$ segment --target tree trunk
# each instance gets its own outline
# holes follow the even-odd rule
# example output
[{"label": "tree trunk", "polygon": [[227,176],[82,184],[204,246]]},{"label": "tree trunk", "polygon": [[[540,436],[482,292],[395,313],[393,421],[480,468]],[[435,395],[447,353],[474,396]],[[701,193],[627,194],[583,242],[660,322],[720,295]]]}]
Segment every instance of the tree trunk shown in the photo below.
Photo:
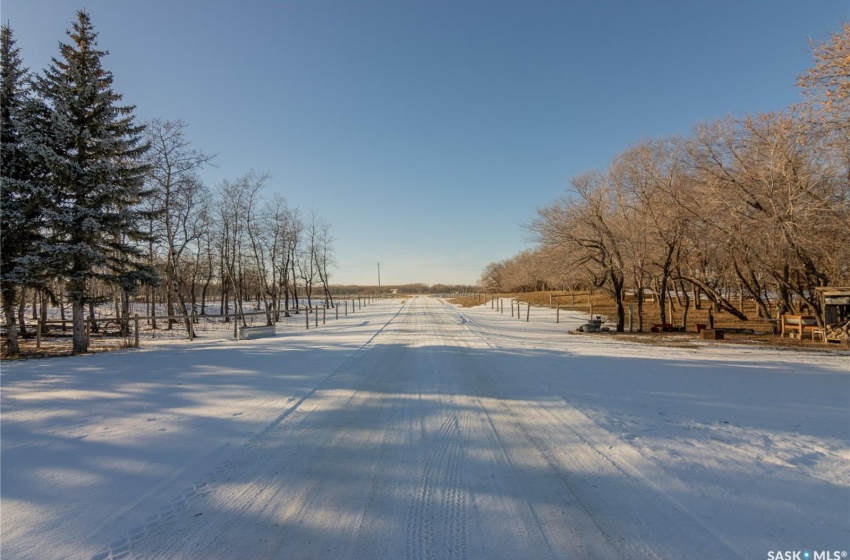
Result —
[{"label": "tree trunk", "polygon": [[3,307],[5,318],[7,344],[6,351],[6,356],[19,356],[20,350],[18,339],[18,330],[16,322],[14,299],[14,289],[4,293],[3,302]]},{"label": "tree trunk", "polygon": [[72,300],[72,319],[73,329],[72,327],[73,340],[72,353],[77,354],[86,353],[88,349],[88,341],[86,337],[85,326],[85,307],[83,302],[79,298]]},{"label": "tree trunk", "polygon": [[682,295],[683,300],[681,305],[682,309],[682,327],[684,331],[687,331],[687,322],[690,306],[690,297],[688,293],[684,284],[684,281],[680,279],[679,282],[679,286],[681,287]]},{"label": "tree trunk", "polygon": [[58,301],[60,313],[60,318],[62,322],[62,329],[63,333],[66,330],[65,321],[66,320],[65,307],[63,290],[63,286],[60,282],[59,287],[59,296]]},{"label": "tree trunk", "polygon": [[173,275],[171,287],[169,292],[177,296],[178,305],[179,305],[178,311],[185,317],[184,322],[187,332],[190,338],[194,338],[193,326],[192,321],[183,292],[180,288],[180,283],[179,270],[175,261],[173,265]]},{"label": "tree trunk", "polygon": [[685,279],[696,286],[699,286],[703,292],[707,295],[712,302],[714,307],[719,310],[721,309],[728,312],[737,318],[744,321],[748,320],[746,315],[742,313],[737,309],[720,294],[703,282],[694,277],[688,277],[683,279]]},{"label": "tree trunk", "polygon": [[661,323],[667,322],[666,317],[667,319],[667,277],[663,275],[656,287],[656,293],[658,294],[657,301],[659,313],[659,319]]},{"label": "tree trunk", "polygon": [[293,301],[297,315],[298,311],[299,301],[297,289],[297,284],[295,270],[294,260],[293,258],[292,270],[292,274],[293,282],[292,280]]},{"label": "tree trunk", "polygon": [[637,300],[638,322],[638,332],[643,332],[644,328],[643,326],[644,316],[644,288],[641,284],[638,289]]},{"label": "tree trunk", "polygon": [[25,299],[26,289],[22,287],[20,294],[20,299],[17,312],[18,314],[18,321],[20,332],[21,337],[25,338],[28,336],[25,317],[26,303]]},{"label": "tree trunk", "polygon": [[46,334],[46,326],[45,322],[47,318],[48,298],[46,293],[42,291],[40,298],[40,308],[39,312],[40,322],[37,328],[41,329],[42,334]]},{"label": "tree trunk", "polygon": [[90,332],[94,333],[98,333],[99,331],[98,323],[94,320],[96,319],[94,303],[89,301],[89,318],[91,322],[90,327]]},{"label": "tree trunk", "polygon": [[177,321],[172,317],[175,315],[174,294],[173,284],[174,282],[174,274],[170,265],[167,268],[165,285],[166,289],[166,313],[169,318],[166,329],[169,331],[173,329],[173,324]]},{"label": "tree trunk", "polygon": [[126,290],[121,290],[121,314],[122,318],[121,325],[121,336],[125,338],[129,337],[130,333],[129,325],[130,323],[130,308],[129,299],[130,293]]}]

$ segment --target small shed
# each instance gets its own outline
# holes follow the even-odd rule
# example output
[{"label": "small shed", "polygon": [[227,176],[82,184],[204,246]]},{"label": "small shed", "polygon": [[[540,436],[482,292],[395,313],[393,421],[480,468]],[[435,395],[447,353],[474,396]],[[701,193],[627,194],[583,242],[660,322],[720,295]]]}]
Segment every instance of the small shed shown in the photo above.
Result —
[{"label": "small shed", "polygon": [[823,311],[823,323],[826,325],[843,322],[850,320],[850,287],[819,287],[815,288],[816,296],[820,303]]},{"label": "small shed", "polygon": [[847,338],[850,331],[850,287],[817,287],[815,291],[815,296],[819,303],[822,310],[822,317],[827,339],[839,340]]}]

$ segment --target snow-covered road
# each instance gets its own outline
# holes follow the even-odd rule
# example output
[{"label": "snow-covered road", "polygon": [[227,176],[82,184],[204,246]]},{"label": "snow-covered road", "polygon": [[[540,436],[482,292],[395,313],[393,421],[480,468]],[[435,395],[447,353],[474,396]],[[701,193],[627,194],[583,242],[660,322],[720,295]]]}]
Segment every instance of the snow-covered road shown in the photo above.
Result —
[{"label": "snow-covered road", "polygon": [[847,353],[808,353],[696,342],[673,348],[623,343],[615,337],[566,335],[578,318],[556,324],[534,309],[531,324],[498,313],[486,306],[462,310],[435,298],[383,301],[317,330],[285,332],[272,339],[149,345],[138,351],[2,364],[2,553],[4,558],[328,558],[452,558],[767,558],[770,551],[850,550],[850,363]]}]

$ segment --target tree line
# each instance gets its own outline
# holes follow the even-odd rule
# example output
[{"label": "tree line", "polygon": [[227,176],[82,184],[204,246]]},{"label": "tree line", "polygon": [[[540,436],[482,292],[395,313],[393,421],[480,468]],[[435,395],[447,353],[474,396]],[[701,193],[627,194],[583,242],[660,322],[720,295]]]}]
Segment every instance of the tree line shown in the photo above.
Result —
[{"label": "tree line", "polygon": [[[135,106],[121,105],[122,97],[112,89],[113,75],[101,65],[106,52],[98,49],[97,36],[88,13],[80,10],[56,56],[41,74],[32,73],[24,65],[9,24],[0,31],[2,148],[2,211],[0,215],[0,282],[8,355],[19,354],[18,336],[27,299],[38,299],[43,307],[66,301],[70,303],[74,353],[87,352],[86,311],[93,317],[95,304],[114,300],[117,315],[128,319],[131,298],[144,299],[152,316],[157,302],[164,303],[168,314],[189,316],[215,302],[220,313],[239,315],[244,301],[254,299],[269,312],[270,321],[298,304],[298,300],[319,298],[333,305],[328,273],[335,263],[330,225],[314,212],[304,215],[279,195],[264,193],[270,177],[253,171],[210,188],[200,179],[199,172],[215,158],[192,147],[184,121],[155,119],[139,124],[134,115]],[[185,329],[192,330],[192,321],[185,319]]]},{"label": "tree line", "polygon": [[707,299],[716,307],[746,321],[747,315],[729,299],[732,293],[752,299],[761,318],[808,308],[821,319],[821,303],[815,296],[816,287],[850,285],[850,24],[846,24],[826,41],[813,46],[814,65],[797,80],[803,101],[782,111],[702,123],[687,136],[642,140],[615,156],[606,169],[588,171],[570,179],[567,192],[549,205],[538,209],[536,217],[527,225],[536,243],[535,247],[503,261],[488,264],[480,282],[489,289],[509,292],[553,288],[598,287],[610,294],[617,306],[617,331],[624,329],[627,292],[636,294],[641,318],[644,293],[653,292],[663,323],[669,315],[669,293],[677,291],[685,296],[684,314],[690,297]]}]

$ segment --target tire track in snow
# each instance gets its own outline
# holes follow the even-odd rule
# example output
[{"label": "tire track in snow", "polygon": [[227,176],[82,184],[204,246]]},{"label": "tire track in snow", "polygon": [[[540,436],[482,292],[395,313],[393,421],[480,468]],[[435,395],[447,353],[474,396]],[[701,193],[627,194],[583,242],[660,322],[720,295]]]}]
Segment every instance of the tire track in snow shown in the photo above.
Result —
[{"label": "tire track in snow", "polygon": [[[147,516],[142,523],[130,529],[124,537],[113,541],[104,549],[91,556],[91,560],[116,560],[131,557],[134,549],[145,540],[158,537],[174,522],[177,516],[207,497],[213,487],[228,479],[227,475],[245,462],[246,452],[258,447],[268,440],[298,411],[309,414],[314,407],[304,408],[306,402],[329,385],[334,378],[349,368],[352,362],[358,359],[369,349],[375,346],[379,337],[384,336],[388,328],[406,308],[402,307],[363,344],[314,387],[285,409],[273,420],[254,436],[235,450],[213,470],[209,471],[161,505],[156,512]],[[301,465],[307,460],[303,454],[296,454],[289,468]]]},{"label": "tire track in snow", "polygon": [[[512,446],[503,444],[498,433],[506,428],[505,419],[510,425],[509,430],[520,434],[521,439],[530,443],[546,464],[548,473],[571,497],[571,501],[583,511],[582,532],[587,537],[596,532],[608,545],[585,538],[583,556],[603,557],[617,549],[625,557],[661,558],[683,554],[681,549],[669,549],[658,535],[674,533],[687,534],[691,546],[684,557],[698,558],[718,556],[733,558],[741,556],[718,533],[682,508],[671,493],[688,491],[683,482],[668,475],[656,464],[596,424],[561,397],[553,408],[536,401],[516,401],[515,395],[528,391],[527,386],[518,393],[469,360],[464,368],[477,371],[481,385],[496,389],[495,398],[478,403],[486,415],[509,463]],[[450,304],[443,302],[453,314],[460,316],[459,327],[491,349],[509,351],[528,348],[526,341],[505,339],[504,344],[495,342],[493,334]],[[623,485],[627,495],[613,496],[595,485],[588,488],[590,478],[606,479],[609,485]],[[552,392],[533,376],[523,378],[522,384],[534,384],[533,394],[546,395]],[[633,518],[616,521],[597,515],[599,511],[629,512]],[[537,517],[537,506],[528,504],[545,536],[547,523]],[[500,420],[497,424],[488,412],[488,406]],[[615,444],[618,451],[616,459],[609,451]],[[512,381],[515,377],[508,374],[498,378]],[[645,528],[653,524],[656,528],[647,533]],[[553,554],[560,547],[549,545]],[[579,472],[590,473],[584,476],[575,476]]]},{"label": "tire track in snow", "polygon": [[[690,557],[697,558],[719,555],[730,558],[740,556],[719,534],[701,520],[689,515],[670,492],[687,492],[685,485],[679,480],[666,474],[661,468],[630,445],[600,427],[560,396],[554,408],[535,401],[518,401],[509,407],[504,403],[514,398],[515,391],[503,384],[497,384],[494,377],[478,370],[486,378],[485,385],[498,389],[499,398],[494,400],[500,416],[507,418],[548,464],[549,471],[574,498],[606,540],[627,555],[646,558],[659,558],[674,554],[682,554],[680,550],[664,550],[665,545],[656,538],[644,540],[641,529],[644,523],[664,519],[669,527],[676,527],[680,534],[688,534],[691,545]],[[629,494],[643,495],[644,500],[638,504],[637,498],[628,502],[624,496],[614,498],[589,490],[582,484],[583,480],[567,474],[574,472],[600,473],[630,488]],[[507,346],[493,342],[487,331],[471,318],[459,322],[460,327],[490,347],[508,351],[528,346],[520,340]],[[632,511],[636,522],[612,526],[608,520],[597,519],[596,510],[606,511]],[[550,390],[534,377],[523,378],[523,385],[533,384],[537,395],[551,394]],[[618,451],[616,459],[608,450],[616,447]],[[574,450],[568,454],[559,451],[566,448]],[[654,537],[665,530],[650,532]],[[470,326],[478,326],[481,330],[474,330]],[[622,533],[629,535],[624,540]]]},{"label": "tire track in snow", "polygon": [[[673,527],[678,535],[688,534],[691,557],[696,559],[715,556],[726,558],[742,557],[721,535],[680,505],[671,493],[689,491],[682,481],[665,473],[658,465],[643,455],[636,449],[600,427],[582,413],[562,399],[563,405],[556,412],[537,403],[530,403],[540,416],[548,417],[550,422],[566,428],[556,435],[546,431],[536,435],[528,435],[552,466],[564,465],[564,455],[553,451],[563,446],[565,440],[588,451],[580,455],[585,467],[611,472],[634,488],[634,495],[643,494],[645,498],[638,507],[634,502],[620,506],[621,511],[630,506],[637,514],[653,520],[665,520],[669,532]],[[640,542],[652,547],[656,545],[636,535],[631,543]],[[671,553],[681,555],[681,551],[670,551],[661,555],[668,558]],[[616,458],[611,449],[618,449]],[[646,515],[650,510],[654,511],[653,515]]]},{"label": "tire track in snow", "polygon": [[[577,529],[565,526],[563,515],[556,519],[545,515],[538,504],[548,497],[547,493],[553,489],[550,483],[547,491],[541,491],[540,474],[535,472],[530,478],[525,453],[518,457],[513,449],[525,448],[526,439],[514,429],[509,430],[491,414],[493,407],[484,404],[493,400],[480,396],[492,391],[493,383],[489,376],[483,375],[482,363],[472,356],[500,347],[488,339],[482,327],[445,301],[439,300],[440,307],[438,311],[431,310],[431,325],[443,340],[447,337],[446,329],[437,330],[437,325],[449,321],[458,324],[450,326],[452,346],[472,352],[454,353],[461,356],[445,368],[458,378],[466,380],[454,390],[461,395],[470,395],[467,414],[476,418],[475,438],[470,439],[486,457],[486,471],[491,473],[492,479],[479,481],[475,486],[484,494],[477,496],[470,488],[469,499],[475,503],[506,510],[502,516],[475,519],[477,528],[485,532],[486,537],[479,536],[473,556],[498,554],[535,558],[561,558],[566,550],[582,557],[602,558],[610,555],[614,550],[599,544],[599,539],[594,537],[599,531],[581,519]],[[563,537],[566,532],[571,536],[566,543]],[[475,331],[471,327],[477,327],[483,330]],[[465,335],[456,336],[457,330]]]},{"label": "tire track in snow", "polygon": [[[417,370],[420,382],[429,381],[430,391],[424,394],[419,390],[420,403],[438,404],[437,414],[420,416],[421,447],[425,448],[418,480],[412,487],[408,505],[405,533],[405,558],[427,560],[446,559],[457,560],[468,558],[468,483],[466,476],[467,458],[464,453],[464,443],[468,427],[468,416],[461,405],[451,396],[456,392],[457,380],[449,375],[441,360],[443,347],[447,346],[443,332],[439,327],[440,321],[434,317],[433,308],[418,297],[415,301],[416,312],[413,316],[417,333],[416,344],[420,345],[422,358],[428,360]],[[435,432],[430,431],[429,426],[442,419]]]},{"label": "tire track in snow", "polygon": [[462,474],[461,457],[462,426],[457,409],[453,409],[446,418],[433,440],[423,467],[418,486],[409,504],[406,528],[406,558],[428,560],[436,558],[458,560],[467,558],[468,546],[467,495]]}]

